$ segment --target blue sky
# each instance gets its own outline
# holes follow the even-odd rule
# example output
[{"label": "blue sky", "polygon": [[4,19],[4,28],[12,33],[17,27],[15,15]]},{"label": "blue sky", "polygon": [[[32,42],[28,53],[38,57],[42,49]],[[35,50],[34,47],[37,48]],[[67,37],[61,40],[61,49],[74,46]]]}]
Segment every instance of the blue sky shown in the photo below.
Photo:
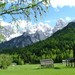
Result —
[{"label": "blue sky", "polygon": [[[47,23],[51,25],[53,28],[55,25],[57,20],[61,18],[64,20],[69,21],[70,21],[75,19],[75,0],[50,0],[51,2],[50,6],[47,13],[43,15],[41,19],[38,19],[37,23],[40,22]],[[35,22],[32,20],[31,22],[34,24]],[[7,21],[10,19],[9,15]]]},{"label": "blue sky", "polygon": [[[74,20],[75,19],[75,7],[69,7],[69,6],[65,6],[61,8],[59,7],[59,8],[54,8],[51,5],[48,12],[45,14],[45,16],[44,16],[42,21],[44,21],[45,22],[48,21],[48,23],[50,23],[50,25],[54,26],[57,20],[59,19],[62,18],[62,19],[67,20],[67,21]],[[50,22],[49,22],[50,21]]]},{"label": "blue sky", "polygon": [[61,18],[64,20],[69,21],[75,20],[75,0],[51,0],[51,4],[49,10],[49,11],[46,15],[47,19],[46,17],[45,20],[50,20],[50,25],[55,26],[56,21]]}]

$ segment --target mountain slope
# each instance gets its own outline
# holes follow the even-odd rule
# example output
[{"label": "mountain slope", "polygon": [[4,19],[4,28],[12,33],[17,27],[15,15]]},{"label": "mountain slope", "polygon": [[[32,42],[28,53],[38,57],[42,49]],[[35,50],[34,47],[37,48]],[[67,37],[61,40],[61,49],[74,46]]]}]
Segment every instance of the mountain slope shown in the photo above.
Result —
[{"label": "mountain slope", "polygon": [[64,39],[68,40],[66,39],[71,39],[75,40],[74,37],[75,39],[75,22],[70,22],[67,26],[62,29],[57,31],[57,32],[52,35],[53,38],[64,40],[62,39],[66,40]]},{"label": "mountain slope", "polygon": [[[8,47],[14,48],[14,47],[25,47],[25,46],[29,45],[35,42],[38,42],[38,44],[36,43],[32,45],[37,45],[38,46],[39,44],[42,44],[43,45],[43,42],[45,46],[46,44],[49,44],[50,47],[50,44],[52,43],[52,40],[53,42],[57,41],[57,44],[58,44],[58,42],[63,42],[63,41],[67,41],[70,42],[70,41],[75,41],[75,22],[72,22],[68,24],[66,27],[63,28],[63,29],[59,30],[53,34],[51,37],[49,37],[48,39],[41,41],[41,43],[39,42],[38,41],[42,40],[41,38],[45,39],[46,38],[45,35],[42,32],[36,32],[35,35],[33,34],[26,33],[27,32],[23,33],[24,34],[9,41],[7,41],[1,44],[0,44],[0,47],[3,47],[4,46],[5,48],[8,48]],[[45,37],[45,38],[42,37]],[[55,40],[55,41],[54,41]],[[45,43],[44,43],[45,42]]]},{"label": "mountain slope", "polygon": [[[45,40],[38,42],[26,47],[20,48],[8,49],[3,50],[3,53],[8,53],[12,54],[13,53],[14,54],[15,53],[19,55],[20,55],[21,58],[26,62],[36,63],[40,61],[40,59],[51,58],[55,61],[53,62],[61,62],[63,58],[64,59],[71,57],[72,57],[73,53],[71,52],[73,52],[73,48],[75,44],[75,22],[72,22],[67,25],[67,26],[60,30],[54,33],[52,36]],[[1,44],[0,47],[1,49]],[[7,47],[9,48],[9,46]]]},{"label": "mountain slope", "polygon": [[34,43],[45,39],[49,37],[47,36],[41,31],[37,31],[33,34],[29,34],[28,32],[24,32],[23,35],[20,36],[12,39],[8,41],[4,42],[0,44],[0,48],[4,49],[2,48],[9,48],[7,47],[13,48],[17,47],[15,48],[20,47],[24,47],[30,45]]}]

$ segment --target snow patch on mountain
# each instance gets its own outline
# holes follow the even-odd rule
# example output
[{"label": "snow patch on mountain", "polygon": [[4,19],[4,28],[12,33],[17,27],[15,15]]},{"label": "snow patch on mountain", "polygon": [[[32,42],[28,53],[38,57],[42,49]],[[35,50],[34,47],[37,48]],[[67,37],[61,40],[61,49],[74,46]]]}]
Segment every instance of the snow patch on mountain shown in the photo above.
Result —
[{"label": "snow patch on mountain", "polygon": [[1,34],[4,34],[6,38],[7,41],[13,38],[17,37],[21,35],[25,32],[27,32],[29,34],[35,34],[37,32],[42,35],[43,34],[47,37],[51,36],[52,32],[52,29],[50,25],[46,23],[45,24],[41,22],[37,24],[34,24],[34,26],[31,22],[23,20],[18,20],[18,21],[10,23],[4,22],[5,21],[0,21],[0,24],[3,28],[4,29],[0,31],[4,33]]},{"label": "snow patch on mountain", "polygon": [[57,20],[55,27],[53,29],[53,33],[54,33],[59,30],[60,30],[66,26],[67,26],[68,22],[67,23],[64,19],[60,18],[61,19]]}]

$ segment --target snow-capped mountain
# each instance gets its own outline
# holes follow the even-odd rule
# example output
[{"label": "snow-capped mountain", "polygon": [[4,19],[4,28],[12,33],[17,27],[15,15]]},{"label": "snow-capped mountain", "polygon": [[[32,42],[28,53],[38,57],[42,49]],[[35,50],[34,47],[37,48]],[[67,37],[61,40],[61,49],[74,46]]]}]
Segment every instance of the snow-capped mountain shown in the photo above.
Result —
[{"label": "snow-capped mountain", "polygon": [[41,31],[37,31],[33,34],[29,34],[29,32],[25,32],[20,36],[14,38],[8,41],[4,42],[0,44],[0,48],[2,49],[10,47],[11,48],[20,47],[24,47],[32,44],[39,41],[46,39],[48,37]]},{"label": "snow-capped mountain", "polygon": [[56,24],[56,25],[53,29],[49,26],[51,25],[41,23],[35,24],[37,25],[33,25],[29,22],[28,24],[26,21],[20,21],[18,25],[17,26],[14,22],[12,25],[8,25],[3,27],[4,31],[3,29],[1,33],[3,33],[3,36],[4,34],[7,38],[5,39],[9,41],[6,41],[0,44],[0,48],[8,48],[9,45],[10,48],[17,47],[24,47],[32,44],[39,41],[44,40],[52,35],[52,34],[66,26],[67,24],[63,19],[59,19]]},{"label": "snow-capped mountain", "polygon": [[9,23],[3,22],[5,21],[0,21],[0,27],[1,25],[0,32],[3,36],[4,36],[6,41],[8,41],[16,37],[20,36],[24,33],[29,33],[27,34],[32,36],[32,37],[36,35],[34,34],[39,34],[40,36],[40,40],[42,40],[48,38],[50,35],[51,37],[52,31],[52,27],[51,29],[50,25],[41,23],[35,24],[37,25],[32,25],[31,22],[27,22],[23,20],[24,21],[20,21],[15,23],[16,22]]},{"label": "snow-capped mountain", "polygon": [[68,23],[64,20],[62,18],[60,19],[56,22],[55,28],[54,26],[53,30],[53,34],[54,33],[59,30],[60,30],[66,26],[67,26]]},{"label": "snow-capped mountain", "polygon": [[[9,25],[2,25],[4,26],[0,25],[3,27],[0,31],[5,37],[5,39],[8,41],[6,41],[2,43],[1,43],[0,47],[7,48],[9,45],[12,49],[12,47],[24,47],[31,44],[45,39],[51,36],[52,32],[52,27],[51,29],[50,25],[41,23],[35,24],[37,25],[32,25],[30,22],[28,23],[24,21],[22,21],[18,23],[20,24],[16,25],[15,23],[13,23]],[[23,25],[24,23],[24,27]]]},{"label": "snow-capped mountain", "polygon": [[40,33],[41,32],[46,36],[48,37],[51,36],[52,30],[53,29],[49,26],[51,25],[40,23],[34,26],[29,28],[28,30],[29,34],[33,34],[37,32]]},{"label": "snow-capped mountain", "polygon": [[51,36],[52,34],[61,29],[67,25],[67,22],[62,19],[59,19],[56,23],[55,27],[52,29],[52,27],[48,24],[45,23],[45,24],[41,22],[39,23],[34,25],[30,22],[28,22],[24,20],[20,20],[15,22],[9,23],[5,22],[1,20],[0,23],[1,24],[0,33],[4,36],[6,41],[8,41],[16,37],[20,36],[24,33],[27,32],[30,36],[30,33],[32,37],[36,35],[34,34],[37,34],[37,32],[40,36],[40,40],[43,40]]},{"label": "snow-capped mountain", "polygon": [[[35,24],[37,25],[32,25],[29,21],[28,25],[27,23],[23,21],[20,23],[19,21],[19,24],[17,28],[15,27],[11,27],[15,29],[12,30],[16,32],[15,33],[11,35],[10,34],[9,40],[15,37],[19,37],[17,36],[21,35],[26,32],[27,33],[30,35],[30,34],[35,35],[36,32],[40,34],[40,35],[44,34],[44,37],[40,36],[41,40],[46,38],[50,36],[51,36],[52,32],[52,27],[51,29],[50,25],[41,23]],[[24,24],[25,24],[25,26],[21,25]],[[22,24],[22,22],[23,22],[23,23]],[[15,24],[15,26],[16,26],[16,25]],[[23,27],[22,28],[22,26],[23,26]]]}]

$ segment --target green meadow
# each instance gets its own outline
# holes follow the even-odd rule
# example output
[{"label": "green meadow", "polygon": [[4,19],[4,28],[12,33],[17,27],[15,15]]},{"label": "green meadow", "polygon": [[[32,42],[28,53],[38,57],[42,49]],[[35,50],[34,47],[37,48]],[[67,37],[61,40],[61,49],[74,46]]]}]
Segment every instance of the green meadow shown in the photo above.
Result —
[{"label": "green meadow", "polygon": [[0,70],[0,75],[75,75],[75,68],[65,67],[65,65],[61,64],[56,64],[55,63],[54,68],[45,68],[41,69],[39,64],[37,65],[32,65],[26,64],[28,65],[23,65],[11,66],[6,69],[2,70]]}]

